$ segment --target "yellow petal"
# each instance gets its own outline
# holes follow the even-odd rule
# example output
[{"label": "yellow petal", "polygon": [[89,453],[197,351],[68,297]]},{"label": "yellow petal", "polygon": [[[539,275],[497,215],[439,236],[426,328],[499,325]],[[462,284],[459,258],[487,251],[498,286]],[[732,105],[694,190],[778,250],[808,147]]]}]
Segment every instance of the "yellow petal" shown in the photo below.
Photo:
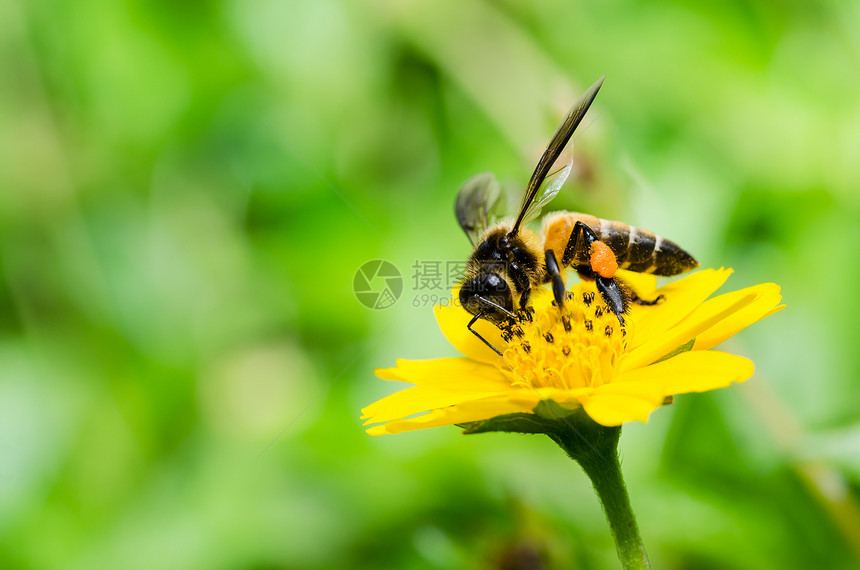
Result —
[{"label": "yellow petal", "polygon": [[[463,355],[475,360],[491,364],[502,364],[502,358],[467,329],[467,325],[473,316],[460,307],[437,305],[434,309],[436,318],[440,328],[449,342]],[[479,319],[472,328],[476,330],[491,344],[502,351],[505,344],[501,337],[501,332],[495,325],[483,319]]]},{"label": "yellow petal", "polygon": [[656,297],[657,284],[656,275],[633,272],[619,269],[616,275],[635,292],[640,298],[649,299]]},{"label": "yellow petal", "polygon": [[533,410],[540,400],[552,400],[564,407],[571,409],[575,409],[579,407],[584,399],[594,393],[594,389],[589,387],[570,390],[566,390],[557,388],[541,387],[533,388],[520,388],[508,394],[509,398],[523,406],[527,406],[530,402]]},{"label": "yellow petal", "polygon": [[383,379],[409,382],[421,386],[454,391],[476,392],[481,391],[491,391],[509,388],[510,383],[496,367],[480,362],[466,358],[458,357],[424,360],[414,360],[398,359],[394,368],[378,369],[374,371],[377,376]]},{"label": "yellow petal", "polygon": [[451,391],[425,388],[418,386],[398,391],[362,409],[362,419],[367,420],[365,424],[393,421],[426,411],[460,404],[467,401],[502,395],[505,391],[481,392]]},{"label": "yellow petal", "polygon": [[718,351],[695,351],[683,353],[662,362],[627,372],[618,377],[613,384],[649,384],[658,388],[666,395],[694,392],[702,392],[727,386],[733,382],[742,382],[752,376],[754,370],[752,361],[742,357]]},{"label": "yellow petal", "polygon": [[709,329],[718,323],[754,301],[756,296],[754,293],[748,293],[738,299],[731,299],[735,302],[728,306],[717,304],[710,306],[708,310],[699,312],[696,319],[688,319],[683,321],[676,326],[646,342],[622,357],[620,364],[621,373],[653,363],[678,347],[687,343],[701,333]]},{"label": "yellow petal", "polygon": [[716,297],[707,301],[687,317],[692,320],[699,318],[699,314],[710,310],[712,306],[728,306],[736,299],[753,292],[756,296],[752,303],[697,335],[693,350],[707,350],[717,345],[746,327],[782,309],[786,305],[779,305],[781,298],[779,285],[771,283],[766,283]]},{"label": "yellow petal", "polygon": [[629,384],[625,386],[614,384],[600,386],[594,394],[583,402],[583,407],[586,413],[596,422],[605,426],[616,426],[628,421],[647,421],[649,413],[662,405],[663,397],[658,387],[644,385]]},{"label": "yellow petal", "polygon": [[653,306],[634,306],[630,309],[635,315],[635,323],[628,346],[633,349],[679,322],[706,299],[724,283],[733,271],[729,269],[706,269],[692,274],[684,278],[669,284],[657,290],[655,294],[661,294],[665,296],[665,300]]},{"label": "yellow petal", "polygon": [[389,421],[406,417],[417,413],[503,393],[510,391],[510,382],[493,366],[465,358],[444,358],[440,359],[418,361],[399,359],[396,367],[376,370],[376,375],[384,379],[410,382],[417,385],[390,395],[362,409],[363,419],[371,418],[369,423]]},{"label": "yellow petal", "polygon": [[513,401],[506,397],[490,398],[465,402],[459,405],[442,408],[414,418],[396,421],[372,427],[367,430],[368,434],[372,435],[391,434],[437,426],[457,424],[467,422],[484,420],[500,415],[519,412],[530,412],[537,402],[527,402]]}]

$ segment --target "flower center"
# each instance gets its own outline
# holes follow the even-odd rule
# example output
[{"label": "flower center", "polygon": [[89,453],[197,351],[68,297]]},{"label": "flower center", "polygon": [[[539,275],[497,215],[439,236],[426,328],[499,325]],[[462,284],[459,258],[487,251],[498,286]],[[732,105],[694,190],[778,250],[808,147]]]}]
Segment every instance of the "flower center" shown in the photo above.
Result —
[{"label": "flower center", "polygon": [[611,382],[616,365],[626,345],[626,331],[616,316],[604,303],[593,282],[583,282],[573,287],[567,294],[567,299],[561,309],[553,302],[535,303],[531,321],[524,319],[503,329],[503,337],[507,343],[502,352],[509,369],[502,371],[512,380],[512,385],[569,389],[598,386]]}]

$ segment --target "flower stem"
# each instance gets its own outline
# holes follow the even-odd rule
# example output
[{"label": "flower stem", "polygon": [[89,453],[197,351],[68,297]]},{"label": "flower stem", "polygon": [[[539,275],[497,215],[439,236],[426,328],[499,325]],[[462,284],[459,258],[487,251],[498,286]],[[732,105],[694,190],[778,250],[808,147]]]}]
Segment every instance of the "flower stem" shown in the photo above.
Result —
[{"label": "flower stem", "polygon": [[650,569],[648,558],[641,538],[622,475],[617,450],[621,427],[605,427],[595,423],[588,418],[578,417],[574,422],[567,424],[567,429],[548,435],[573,459],[579,463],[590,479],[606,514],[615,543],[619,559],[624,570],[635,570]]}]

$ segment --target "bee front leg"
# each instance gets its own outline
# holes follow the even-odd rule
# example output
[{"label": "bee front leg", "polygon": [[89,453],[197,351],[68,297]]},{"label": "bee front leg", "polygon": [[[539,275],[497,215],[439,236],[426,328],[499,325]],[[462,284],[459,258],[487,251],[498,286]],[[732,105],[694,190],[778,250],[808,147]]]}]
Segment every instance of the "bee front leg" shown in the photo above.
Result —
[{"label": "bee front leg", "polygon": [[523,291],[521,295],[519,303],[520,309],[519,316],[524,320],[531,322],[532,318],[531,313],[527,305],[530,299],[531,288],[527,287]]},{"label": "bee front leg", "polygon": [[551,279],[553,292],[556,303],[559,307],[562,307],[564,303],[565,289],[565,284],[560,274],[560,270],[554,253],[552,249],[550,249],[545,251],[545,262],[546,270]]}]

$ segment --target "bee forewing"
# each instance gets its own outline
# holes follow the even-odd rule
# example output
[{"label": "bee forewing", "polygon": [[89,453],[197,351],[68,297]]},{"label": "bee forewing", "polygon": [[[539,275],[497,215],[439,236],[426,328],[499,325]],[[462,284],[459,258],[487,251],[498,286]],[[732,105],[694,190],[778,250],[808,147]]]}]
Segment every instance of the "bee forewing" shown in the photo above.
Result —
[{"label": "bee forewing", "polygon": [[588,110],[603,83],[605,76],[603,76],[588,89],[573,106],[557,129],[540,159],[530,179],[523,197],[519,213],[511,230],[510,235],[516,234],[531,206],[539,190],[542,186],[545,178],[550,171]]},{"label": "bee forewing", "polygon": [[535,219],[540,215],[542,208],[554,199],[569,176],[573,165],[573,151],[567,150],[556,163],[556,169],[550,172],[544,180],[534,199],[522,218],[522,223],[526,224]]}]

